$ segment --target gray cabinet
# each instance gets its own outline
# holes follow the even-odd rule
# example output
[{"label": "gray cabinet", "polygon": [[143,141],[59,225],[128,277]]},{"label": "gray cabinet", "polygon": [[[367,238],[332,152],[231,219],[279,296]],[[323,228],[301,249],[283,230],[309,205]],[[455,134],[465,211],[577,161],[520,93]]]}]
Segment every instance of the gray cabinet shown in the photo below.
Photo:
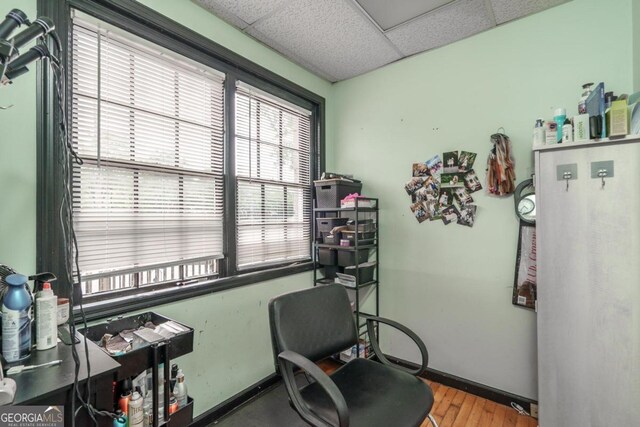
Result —
[{"label": "gray cabinet", "polygon": [[[538,292],[538,341],[539,417],[540,427],[634,426],[640,422],[640,138],[629,138],[624,141],[561,145],[541,148],[535,152],[536,168]],[[600,177],[591,178],[592,162],[614,161],[613,177],[606,177],[604,188]],[[574,164],[577,170],[567,184],[561,171]]]}]

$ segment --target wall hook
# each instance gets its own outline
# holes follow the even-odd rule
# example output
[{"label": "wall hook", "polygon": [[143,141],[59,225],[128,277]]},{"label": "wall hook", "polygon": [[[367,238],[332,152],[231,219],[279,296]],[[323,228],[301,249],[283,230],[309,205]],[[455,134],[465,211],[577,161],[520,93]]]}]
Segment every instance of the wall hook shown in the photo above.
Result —
[{"label": "wall hook", "polygon": [[15,105],[12,104],[11,105],[5,106],[0,106],[0,110],[6,110],[11,108]]},{"label": "wall hook", "polygon": [[602,182],[601,189],[604,189],[605,185],[605,179],[604,179],[608,174],[606,169],[600,169],[598,172],[598,176],[601,178]]},{"label": "wall hook", "polygon": [[567,171],[563,173],[563,178],[565,179],[566,183],[566,191],[570,190],[569,189],[569,181],[572,177],[572,173]]}]

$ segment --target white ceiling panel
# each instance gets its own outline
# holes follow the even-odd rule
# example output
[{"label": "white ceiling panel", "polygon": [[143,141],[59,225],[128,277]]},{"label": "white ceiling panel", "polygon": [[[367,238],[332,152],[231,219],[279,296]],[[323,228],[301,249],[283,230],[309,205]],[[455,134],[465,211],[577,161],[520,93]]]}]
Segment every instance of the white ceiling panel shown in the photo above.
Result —
[{"label": "white ceiling panel", "polygon": [[332,82],[354,77],[405,57],[452,43],[504,23],[572,0],[306,0],[172,0],[194,2],[315,74]]},{"label": "white ceiling panel", "polygon": [[[197,4],[220,17],[235,26],[243,29],[252,24],[261,18],[268,15],[278,9],[287,0],[192,0]],[[236,24],[239,20],[240,25]]]},{"label": "white ceiling panel", "polygon": [[286,50],[286,55],[295,62],[311,63],[328,75],[334,76],[338,80],[346,79],[371,70],[401,58],[398,52],[367,18],[350,2],[340,1],[289,0],[286,7],[267,17],[245,31],[259,39],[264,35],[268,35],[269,40],[276,50]]},{"label": "white ceiling panel", "polygon": [[485,30],[491,28],[494,24],[490,15],[485,8],[484,0],[460,0],[398,27],[385,34],[406,56],[445,45]]},{"label": "white ceiling panel", "polygon": [[404,0],[400,2],[396,1],[382,0],[355,0],[378,25],[385,31],[389,29],[442,6],[455,0]]},{"label": "white ceiling panel", "polygon": [[500,24],[531,14],[568,2],[570,0],[490,0],[497,23]]}]

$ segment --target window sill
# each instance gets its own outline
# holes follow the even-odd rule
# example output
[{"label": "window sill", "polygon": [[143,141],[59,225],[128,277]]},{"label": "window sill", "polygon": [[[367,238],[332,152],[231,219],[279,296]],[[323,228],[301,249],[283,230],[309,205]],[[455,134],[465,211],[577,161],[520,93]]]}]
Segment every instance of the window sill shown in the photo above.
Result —
[{"label": "window sill", "polygon": [[[99,301],[85,303],[84,308],[87,322],[152,307],[204,295],[287,276],[313,270],[314,264],[311,260],[297,265],[276,268],[237,275],[232,277],[218,278],[209,281],[148,291]],[[77,305],[74,309],[74,316],[77,322],[81,321],[80,309]]]}]

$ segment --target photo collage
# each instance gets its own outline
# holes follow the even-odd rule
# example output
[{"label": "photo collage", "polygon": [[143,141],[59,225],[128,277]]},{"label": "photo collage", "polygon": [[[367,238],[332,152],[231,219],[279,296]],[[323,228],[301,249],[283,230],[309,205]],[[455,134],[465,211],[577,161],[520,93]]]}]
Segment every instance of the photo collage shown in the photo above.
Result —
[{"label": "photo collage", "polygon": [[442,157],[438,154],[425,162],[413,164],[411,180],[405,184],[405,190],[411,197],[411,210],[419,223],[429,220],[442,220],[445,226],[453,222],[462,225],[472,227],[475,220],[477,207],[471,194],[483,188],[473,168],[477,154],[465,151],[452,151],[443,153]]}]

